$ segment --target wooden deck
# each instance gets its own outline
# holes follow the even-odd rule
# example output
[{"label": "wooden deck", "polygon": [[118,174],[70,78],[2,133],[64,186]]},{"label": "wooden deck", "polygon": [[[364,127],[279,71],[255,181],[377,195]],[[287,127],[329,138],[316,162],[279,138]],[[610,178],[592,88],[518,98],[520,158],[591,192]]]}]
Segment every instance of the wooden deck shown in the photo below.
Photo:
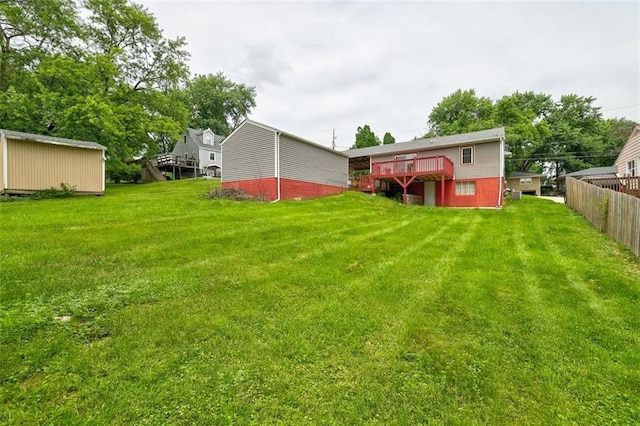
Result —
[{"label": "wooden deck", "polygon": [[427,181],[431,180],[452,179],[454,172],[454,166],[452,161],[446,156],[441,155],[430,157],[417,157],[412,159],[400,160],[395,160],[383,162],[374,162],[372,165],[371,176],[375,179],[395,179],[408,177],[414,180]]},{"label": "wooden deck", "polygon": [[454,164],[449,158],[443,155],[428,157],[418,157],[410,159],[375,162],[371,164],[371,174],[360,176],[357,185],[357,189],[361,191],[375,193],[376,189],[375,184],[376,180],[383,181],[390,181],[399,184],[403,189],[403,198],[405,205],[407,202],[407,189],[409,185],[415,181],[440,181],[441,199],[444,199],[444,181],[453,179],[454,171]]},{"label": "wooden deck", "polygon": [[192,158],[186,158],[183,156],[178,156],[171,154],[161,154],[156,156],[154,162],[156,167],[163,172],[169,172],[173,174],[173,179],[193,178],[198,176],[199,160]]}]

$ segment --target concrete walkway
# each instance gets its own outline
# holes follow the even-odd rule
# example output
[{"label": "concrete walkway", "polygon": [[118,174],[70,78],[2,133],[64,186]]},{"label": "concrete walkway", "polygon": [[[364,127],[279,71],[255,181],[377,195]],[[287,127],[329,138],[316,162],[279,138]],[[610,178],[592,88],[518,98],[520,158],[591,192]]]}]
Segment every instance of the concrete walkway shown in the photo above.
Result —
[{"label": "concrete walkway", "polygon": [[538,198],[550,200],[557,203],[565,204],[565,200],[564,197],[560,196],[541,196]]}]

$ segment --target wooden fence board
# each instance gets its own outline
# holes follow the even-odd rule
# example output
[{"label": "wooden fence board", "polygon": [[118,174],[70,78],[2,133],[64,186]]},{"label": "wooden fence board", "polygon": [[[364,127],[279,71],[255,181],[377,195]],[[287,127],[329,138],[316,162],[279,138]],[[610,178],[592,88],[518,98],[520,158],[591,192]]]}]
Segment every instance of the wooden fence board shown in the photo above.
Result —
[{"label": "wooden fence board", "polygon": [[640,258],[640,198],[634,196],[604,188],[568,177],[567,182],[567,205],[587,218],[598,230],[605,232],[613,239],[627,247]]}]

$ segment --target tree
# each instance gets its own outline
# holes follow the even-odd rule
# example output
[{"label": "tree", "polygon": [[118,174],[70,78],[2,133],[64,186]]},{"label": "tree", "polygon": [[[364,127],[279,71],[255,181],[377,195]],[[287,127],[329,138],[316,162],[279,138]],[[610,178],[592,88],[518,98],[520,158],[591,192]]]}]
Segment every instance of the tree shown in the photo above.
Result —
[{"label": "tree", "polygon": [[[187,58],[184,39],[169,40],[164,38],[153,16],[143,7],[128,0],[85,0],[80,2],[66,0],[12,1],[0,1],[0,120],[4,126],[17,130],[99,142],[107,147],[107,169],[139,155],[153,153],[165,147],[167,140],[176,140],[187,123],[187,109],[176,94],[178,89],[188,78]],[[84,22],[80,23],[79,16],[83,16]]]},{"label": "tree", "polygon": [[567,173],[591,167],[599,161],[604,154],[604,136],[606,128],[600,112],[600,107],[594,106],[595,98],[579,96],[575,94],[562,95],[547,119],[551,134],[547,143],[547,149],[545,161],[553,162],[557,178],[561,172]]},{"label": "tree", "polygon": [[459,90],[444,99],[434,108],[429,116],[430,131],[425,137],[439,136],[481,130],[500,126],[505,127],[507,149],[511,152],[511,157],[506,161],[507,173],[514,171],[541,171],[546,168],[555,172],[556,176],[563,172],[569,172],[596,166],[611,165],[624,142],[635,125],[633,121],[622,119],[603,120],[594,98],[572,94],[563,95],[557,103],[549,95],[531,92],[518,92],[505,96],[495,103],[487,98],[478,98],[473,90],[463,91]]},{"label": "tree", "polygon": [[6,92],[10,88],[13,76],[17,73],[30,68],[46,53],[58,52],[70,49],[72,40],[80,34],[77,6],[75,0],[41,0],[35,1],[5,0],[0,3],[0,92]]},{"label": "tree", "polygon": [[251,111],[256,106],[255,99],[256,94],[255,87],[233,82],[226,77],[222,72],[215,74],[197,75],[187,83],[184,93],[184,99],[189,111],[189,126],[203,129],[210,128],[214,133],[227,136]]},{"label": "tree", "polygon": [[508,148],[512,156],[506,164],[508,172],[515,171],[528,172],[535,168],[542,169],[541,161],[546,149],[545,144],[551,134],[546,119],[554,108],[554,103],[549,95],[539,94],[532,92],[517,92],[499,100],[495,105],[494,120],[497,125],[504,126]]},{"label": "tree", "polygon": [[488,129],[495,127],[495,123],[493,120],[493,101],[485,97],[477,97],[474,89],[463,91],[459,89],[456,92],[444,98],[439,104],[434,107],[429,116],[428,121],[429,131],[425,137],[453,135],[463,133]]},{"label": "tree", "polygon": [[395,139],[391,134],[390,132],[386,132],[384,135],[383,139],[383,143],[384,145],[393,144],[395,143]]},{"label": "tree", "polygon": [[352,145],[351,149],[358,148],[362,148],[372,146],[376,146],[381,144],[380,140],[374,133],[371,129],[369,125],[365,125],[361,127],[358,127],[357,132],[355,136],[355,141],[354,145]]},{"label": "tree", "polygon": [[604,152],[601,158],[594,161],[594,165],[599,166],[609,166],[613,164],[633,130],[639,123],[623,118],[614,118],[605,120],[604,125]]}]

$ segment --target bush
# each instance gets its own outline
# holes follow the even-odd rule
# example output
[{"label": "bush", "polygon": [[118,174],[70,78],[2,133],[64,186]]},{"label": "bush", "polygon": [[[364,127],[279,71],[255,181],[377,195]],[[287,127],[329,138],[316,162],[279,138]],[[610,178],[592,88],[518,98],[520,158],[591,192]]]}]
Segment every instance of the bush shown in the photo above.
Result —
[{"label": "bush", "polygon": [[75,191],[76,187],[65,183],[61,183],[60,189],[53,187],[44,190],[38,191],[31,195],[30,198],[35,199],[41,199],[64,198],[69,198],[75,196]]},{"label": "bush", "polygon": [[140,164],[134,163],[129,164],[121,163],[112,163],[107,165],[107,178],[111,181],[115,183],[128,182],[136,183],[140,182],[142,177],[141,168]]},{"label": "bush", "polygon": [[232,188],[228,188],[214,187],[208,194],[208,198],[219,199],[229,199],[237,201],[251,200],[260,201],[265,201],[265,197],[263,195],[253,196],[240,189]]}]

